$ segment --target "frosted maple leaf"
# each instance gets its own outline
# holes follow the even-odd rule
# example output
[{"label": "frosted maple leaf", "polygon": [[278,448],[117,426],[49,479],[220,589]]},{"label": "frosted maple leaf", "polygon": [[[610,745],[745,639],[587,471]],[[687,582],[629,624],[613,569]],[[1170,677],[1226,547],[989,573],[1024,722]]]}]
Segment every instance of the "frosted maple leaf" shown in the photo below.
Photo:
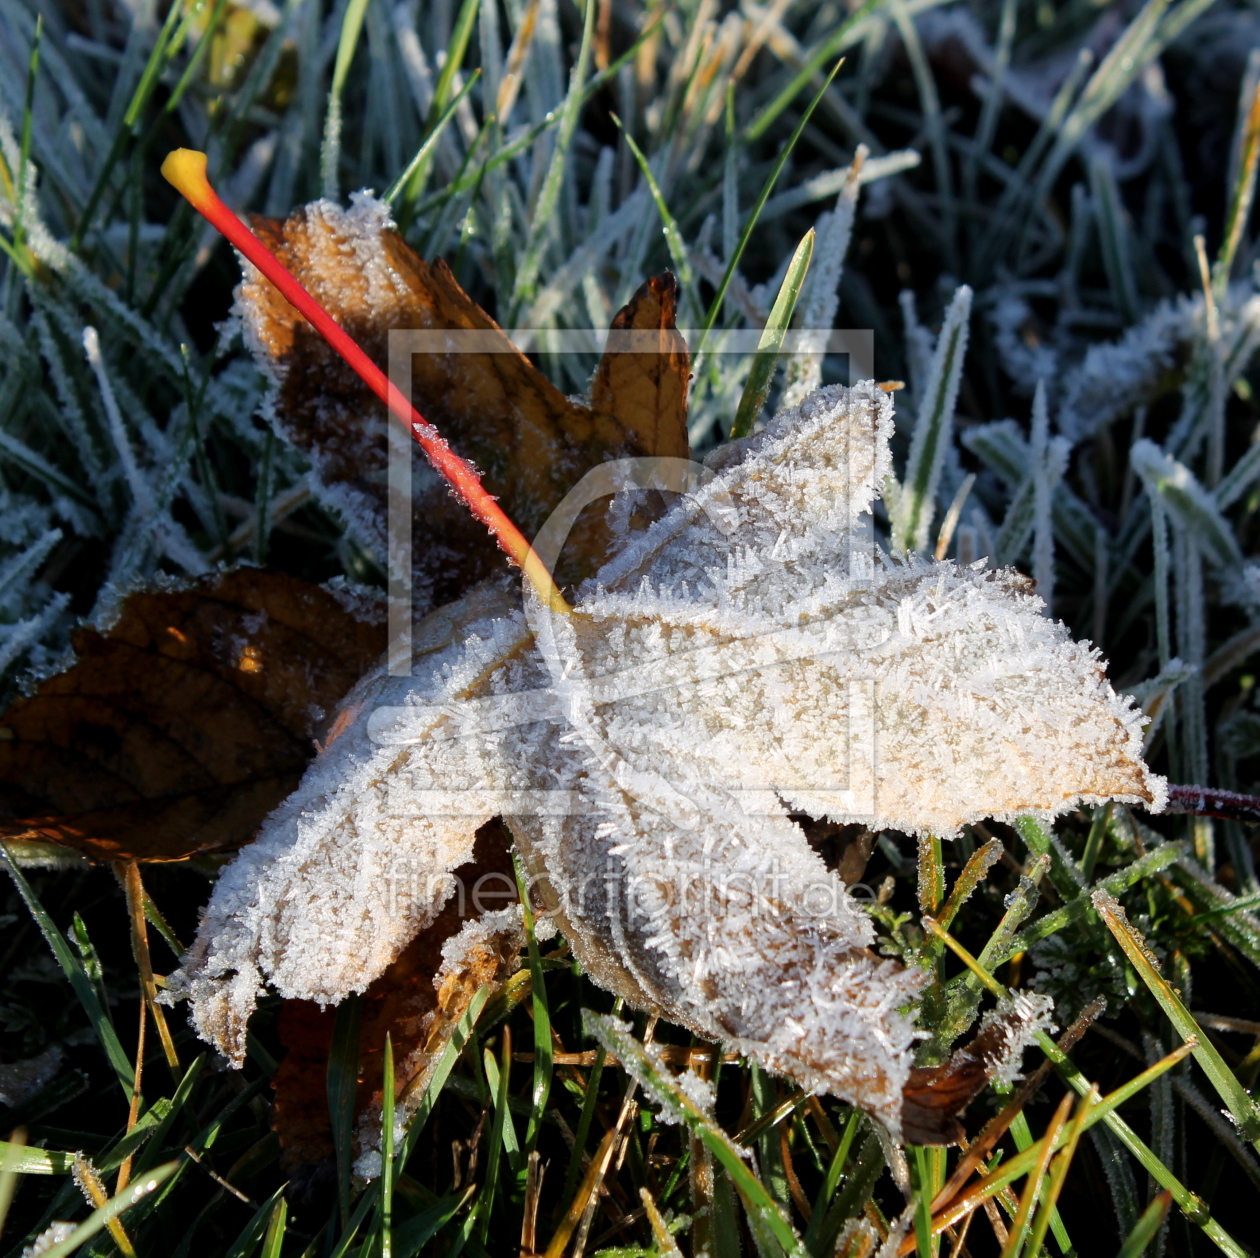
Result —
[{"label": "frosted maple leaf", "polygon": [[915,1029],[907,1011],[924,976],[872,953],[872,922],[812,848],[794,815],[947,836],[979,818],[1052,817],[1079,805],[1112,799],[1162,808],[1167,785],[1141,761],[1141,714],[1108,686],[1098,653],[1049,619],[1018,573],[883,555],[869,540],[867,514],[889,469],[892,400],[872,383],[818,390],[754,436],[719,448],[709,459],[710,476],[643,533],[624,535],[620,552],[581,592],[569,616],[492,583],[428,618],[417,631],[413,676],[370,675],[348,696],[337,736],[261,833],[221,875],[174,988],[191,998],[196,1028],[238,1064],[244,1055],[246,1022],[266,984],[284,996],[332,1004],[368,986],[456,891],[448,874],[470,858],[477,827],[498,814],[507,818],[535,895],[595,982],[799,1082],[861,1105],[896,1131]]}]

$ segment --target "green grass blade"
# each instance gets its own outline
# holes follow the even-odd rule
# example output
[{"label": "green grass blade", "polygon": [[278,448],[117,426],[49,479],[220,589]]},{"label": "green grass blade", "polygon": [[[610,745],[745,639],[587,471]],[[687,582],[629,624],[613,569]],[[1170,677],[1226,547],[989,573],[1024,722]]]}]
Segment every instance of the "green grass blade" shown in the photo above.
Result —
[{"label": "green grass blade", "polygon": [[670,212],[662,192],[646,157],[631,135],[626,131],[619,117],[614,112],[611,117],[623,136],[639,167],[641,173],[648,187],[661,219],[669,251],[680,280],[689,291],[694,286],[694,276],[688,252],[680,230],[676,221]]},{"label": "green grass blade", "polygon": [[802,115],[787,142],[780,151],[775,163],[748,217],[733,255],[726,260],[726,268],[705,318],[700,335],[692,352],[693,364],[698,360],[709,335],[719,316],[728,290],[763,209],[800,137],[842,64],[841,59],[835,65],[821,88]]},{"label": "green grass blade", "polygon": [[593,1015],[590,1020],[591,1030],[608,1051],[615,1054],[624,1067],[656,1101],[667,1108],[676,1120],[683,1123],[702,1140],[725,1169],[746,1207],[750,1223],[764,1230],[786,1253],[807,1258],[791,1224],[761,1182],[750,1170],[739,1147],[678,1085],[670,1075],[650,1060],[642,1045],[630,1032],[627,1024],[607,1016]]},{"label": "green grass blade", "polygon": [[337,1007],[336,1018],[327,1067],[327,1096],[337,1168],[338,1190],[343,1226],[350,1217],[355,1109],[359,1070],[360,1008],[357,996],[351,995]]},{"label": "green grass blade", "polygon": [[4,1159],[5,1168],[15,1174],[50,1175],[63,1175],[71,1172],[75,1154],[28,1146],[14,1141],[0,1142],[0,1158]]},{"label": "green grass blade", "polygon": [[958,289],[947,311],[931,362],[927,383],[920,403],[893,528],[893,546],[906,553],[925,550],[928,542],[928,532],[935,512],[935,499],[946,448],[952,441],[954,411],[967,344],[972,292],[965,284]]},{"label": "green grass blade", "polygon": [[436,84],[430,110],[430,122],[444,113],[451,102],[451,93],[456,75],[462,67],[471,39],[472,33],[480,5],[479,0],[463,0],[462,4],[446,49],[446,58]]},{"label": "green grass blade", "polygon": [[[281,1189],[275,1200],[261,1249],[260,1258],[281,1258],[287,1220],[287,1204],[282,1194],[285,1190]],[[388,1256],[383,1254],[383,1258]]]},{"label": "green grass blade", "polygon": [[381,1217],[380,1238],[381,1258],[393,1258],[393,1197],[395,1177],[397,1172],[395,1164],[395,1068],[391,1035],[387,1031],[383,1055],[382,1072],[382,1127],[381,1146],[382,1166],[380,1196],[380,1211]]},{"label": "green grass blade", "polygon": [[[572,1201],[582,1173],[582,1162],[595,1112],[599,1086],[607,1055],[606,1050],[600,1045],[588,1076],[587,1083],[573,1149],[563,1189],[560,1195],[560,1201]],[[614,1006],[614,1016],[620,1013],[621,1005],[620,1000]]]},{"label": "green grass blade", "polygon": [[425,180],[431,159],[449,122],[454,117],[460,103],[479,79],[481,72],[479,68],[473,73],[424,139],[416,153],[404,169],[387,189],[381,198],[386,205],[392,206],[404,189],[408,190],[409,200],[413,200],[423,192]]},{"label": "green grass blade", "polygon": [[[270,1226],[276,1216],[278,1209],[283,1210],[283,1185],[266,1201],[260,1205],[235,1241],[225,1254],[225,1258],[251,1258],[264,1235],[270,1233]],[[283,1222],[280,1234],[283,1238]]]},{"label": "green grass blade", "polygon": [[531,978],[531,1005],[534,1029],[534,1068],[531,1092],[531,1110],[527,1125],[523,1154],[527,1157],[536,1147],[550,1092],[553,1072],[553,1053],[552,1028],[544,973],[535,931],[535,923],[527,886],[518,865],[515,872],[525,928]]},{"label": "green grass blade", "polygon": [[824,42],[817,47],[790,81],[757,115],[747,129],[745,137],[749,143],[761,137],[824,66],[835,58],[846,48],[858,42],[864,33],[868,20],[887,4],[887,0],[868,0],[861,7],[849,15]]},{"label": "green grass blade", "polygon": [[133,1090],[135,1067],[124,1050],[110,1020],[105,1013],[92,982],[65,939],[37,898],[4,843],[0,840],[0,851],[18,890],[86,1013],[129,1101]]},{"label": "green grass blade", "polygon": [[1164,1224],[1172,1204],[1172,1194],[1165,1190],[1157,1194],[1132,1230],[1117,1254],[1117,1258],[1141,1258]]},{"label": "green grass blade", "polygon": [[[1074,922],[1084,920],[1094,908],[1090,891],[1083,891],[1063,906],[1040,917],[1028,928],[1012,936],[999,948],[982,958],[982,964],[991,970],[1019,953],[1027,950]],[[1101,880],[1096,888],[1117,897],[1145,878],[1154,876],[1173,865],[1187,854],[1187,844],[1179,841],[1154,847],[1135,862]]]},{"label": "green grass blade", "polygon": [[178,1164],[173,1162],[156,1168],[134,1181],[123,1191],[95,1210],[63,1241],[41,1252],[41,1258],[66,1258],[134,1204],[146,1197],[175,1172]]},{"label": "green grass blade", "polygon": [[1153,442],[1145,438],[1135,443],[1130,454],[1131,462],[1152,498],[1157,495],[1172,519],[1191,536],[1203,554],[1219,567],[1229,571],[1242,563],[1242,554],[1233,530],[1221,513],[1211,492],[1206,489],[1186,466],[1163,451]]},{"label": "green grass blade", "polygon": [[[1246,1258],[1246,1252],[1211,1214],[1206,1202],[1187,1188],[1115,1111],[1189,1053],[1189,1047],[1184,1045],[1099,1102],[1083,1121],[1082,1130],[1087,1130],[1101,1120],[1161,1187],[1169,1190],[1185,1217],[1200,1228],[1229,1258]],[[1094,1087],[1046,1033],[1038,1031],[1035,1040],[1067,1083],[1082,1096],[1088,1096]],[[1009,992],[955,940],[926,918],[924,925],[940,934],[946,944],[981,980],[990,992],[999,999],[1008,999]],[[990,1185],[994,1192],[1028,1170],[1034,1160],[1039,1146],[1033,1145],[1004,1162]]]},{"label": "green grass blade", "polygon": [[428,1080],[423,1094],[410,1117],[399,1165],[405,1165],[457,1060],[471,1039],[476,1022],[490,995],[492,989],[488,986],[479,989],[474,995],[467,1010],[454,1029],[450,1039],[443,1048]]},{"label": "green grass blade", "polygon": [[1202,1031],[1173,988],[1162,975],[1146,942],[1130,923],[1122,906],[1103,890],[1093,892],[1092,900],[1095,908],[1114,936],[1137,973],[1180,1035],[1186,1040],[1195,1039],[1194,1057],[1206,1074],[1238,1126],[1240,1137],[1260,1150],[1260,1108]]},{"label": "green grass blade", "polygon": [[821,1186],[812,1206],[811,1217],[803,1241],[804,1248],[811,1254],[821,1252],[820,1247],[823,1225],[841,1179],[847,1172],[850,1152],[862,1119],[861,1111],[853,1110],[850,1114],[835,1151],[829,1163]]},{"label": "green grass blade", "polygon": [[800,241],[794,253],[760,338],[729,435],[731,439],[741,438],[751,433],[768,396],[784,338],[791,325],[812,258],[816,232],[811,228]]},{"label": "green grass blade", "polygon": [[593,52],[596,0],[585,0],[582,37],[577,60],[572,71],[568,91],[563,102],[555,144],[539,195],[531,213],[528,237],[521,262],[518,268],[510,304],[513,319],[534,294],[545,251],[554,227],[554,218],[563,186],[570,153],[584,101],[584,86]]},{"label": "green grass blade", "polygon": [[336,200],[339,196],[338,166],[340,161],[342,120],[342,96],[347,76],[360,38],[369,0],[349,0],[343,15],[332,78],[328,95],[320,160],[321,180],[324,197]]}]

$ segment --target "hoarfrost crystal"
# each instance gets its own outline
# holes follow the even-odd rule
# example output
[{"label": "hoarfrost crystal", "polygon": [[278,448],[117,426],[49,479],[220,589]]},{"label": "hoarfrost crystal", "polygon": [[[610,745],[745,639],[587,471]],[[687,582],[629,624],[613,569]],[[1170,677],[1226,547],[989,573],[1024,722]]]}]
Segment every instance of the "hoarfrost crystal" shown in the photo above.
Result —
[{"label": "hoarfrost crystal", "polygon": [[572,616],[551,616],[491,585],[429,618],[417,631],[418,666],[413,677],[369,676],[347,700],[337,736],[293,795],[221,877],[192,950],[171,985],[192,998],[196,1027],[237,1062],[243,1056],[245,1023],[265,982],[285,996],[334,1003],[365,988],[455,892],[448,874],[470,857],[475,829],[497,814],[507,817],[535,895],[597,983],[820,1091],[833,1092],[876,1114],[896,1133],[914,1033],[908,1007],[923,977],[873,953],[872,923],[811,847],[793,814],[947,836],[980,817],[1053,816],[1081,803],[1116,799],[1162,807],[1165,785],[1141,763],[1141,715],[1108,687],[1097,653],[1049,620],[1018,574],[885,557],[872,543],[864,520],[889,469],[892,401],[872,383],[817,391],[755,436],[716,450],[704,481],[644,532],[625,536],[620,552],[581,592]]}]

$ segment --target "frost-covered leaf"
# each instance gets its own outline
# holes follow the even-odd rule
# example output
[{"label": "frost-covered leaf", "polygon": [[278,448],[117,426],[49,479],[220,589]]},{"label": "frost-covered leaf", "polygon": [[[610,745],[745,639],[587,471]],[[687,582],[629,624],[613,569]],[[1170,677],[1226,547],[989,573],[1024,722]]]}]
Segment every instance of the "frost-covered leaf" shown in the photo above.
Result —
[{"label": "frost-covered leaf", "polygon": [[0,720],[0,835],[55,842],[100,859],[180,860],[205,852],[234,848],[249,841],[264,817],[295,787],[311,757],[327,713],[380,653],[385,641],[383,604],[349,590],[325,588],[275,573],[246,569],[175,588],[136,592],[125,600],[108,626],[79,629],[73,639],[78,660],[65,671],[47,678],[33,695],[15,701]]},{"label": "frost-covered leaf", "polygon": [[630,536],[566,616],[551,616],[531,601],[521,613],[504,590],[488,587],[421,625],[415,676],[368,678],[349,699],[343,733],[220,880],[175,988],[192,997],[197,1027],[239,1061],[246,1020],[265,982],[286,996],[332,1003],[369,986],[453,893],[448,874],[468,859],[477,827],[498,814],[508,819],[536,896],[594,979],[622,996],[815,1088],[851,1099],[897,1130],[914,1026],[903,1010],[923,978],[871,953],[872,924],[813,850],[794,815],[946,835],[981,817],[1050,816],[1111,798],[1161,807],[1165,785],[1140,761],[1141,715],[1107,686],[1097,654],[1047,619],[1019,576],[875,553],[863,525],[889,467],[892,400],[871,382],[821,390],[754,436],[715,450],[707,479],[647,530]]}]

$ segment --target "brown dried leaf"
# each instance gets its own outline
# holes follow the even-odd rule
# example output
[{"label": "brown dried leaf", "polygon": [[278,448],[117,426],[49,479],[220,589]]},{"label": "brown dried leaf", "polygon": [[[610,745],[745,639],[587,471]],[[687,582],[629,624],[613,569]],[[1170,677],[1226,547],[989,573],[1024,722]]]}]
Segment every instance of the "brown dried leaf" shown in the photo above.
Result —
[{"label": "brown dried leaf", "polygon": [[[532,537],[567,491],[593,466],[609,459],[635,455],[686,454],[687,356],[682,339],[673,327],[676,285],[671,276],[648,281],[613,326],[661,333],[663,354],[614,355],[623,362],[600,364],[594,409],[569,400],[511,344],[495,322],[464,292],[443,260],[430,265],[415,254],[391,228],[385,206],[361,195],[348,212],[323,201],[295,210],[286,220],[255,218],[254,230],[379,365],[388,367],[388,333],[394,329],[483,332],[489,342],[485,352],[433,352],[412,356],[412,401],[456,451],[479,468],[486,486],[526,535]],[[343,515],[359,539],[381,558],[387,554],[385,408],[327,344],[259,274],[250,269],[237,292],[237,309],[260,364],[275,382],[272,412],[281,435],[310,455],[323,499]],[[418,612],[450,602],[477,581],[502,569],[502,557],[486,532],[414,454],[416,549],[413,577]],[[588,512],[572,535],[556,576],[564,585],[593,572],[605,558],[608,539],[601,512]]]},{"label": "brown dried leaf", "polygon": [[[360,1070],[357,1104],[360,1149],[379,1140],[383,1051],[387,1032],[394,1051],[396,1092],[403,1102],[422,1091],[429,1070],[480,987],[501,983],[518,968],[519,929],[489,929],[479,938],[475,928],[453,964],[444,965],[443,951],[465,926],[483,917],[480,907],[505,906],[516,902],[509,836],[501,821],[491,821],[477,832],[472,860],[454,872],[455,886],[462,888],[360,998]],[[280,1039],[288,1051],[273,1079],[275,1094],[273,1125],[280,1139],[284,1168],[301,1182],[308,1182],[334,1153],[325,1082],[336,1011],[307,1000],[284,1000],[279,1019]],[[480,881],[484,896],[472,894]]]},{"label": "brown dried leaf", "polygon": [[[675,325],[679,285],[671,272],[646,280],[612,322],[605,352],[591,384],[591,402],[593,409],[613,415],[634,437],[643,452],[664,457],[689,458],[687,426],[687,396],[690,377],[688,348]],[[618,352],[621,339],[636,352]]]},{"label": "brown dried leaf", "polygon": [[312,755],[324,715],[383,651],[385,638],[383,607],[370,600],[275,573],[246,569],[209,578],[183,589],[139,592],[127,598],[112,626],[82,629],[73,637],[77,662],[10,707],[0,720],[0,836],[62,844],[96,859],[176,860],[237,847],[251,840],[260,822],[295,787]]}]

